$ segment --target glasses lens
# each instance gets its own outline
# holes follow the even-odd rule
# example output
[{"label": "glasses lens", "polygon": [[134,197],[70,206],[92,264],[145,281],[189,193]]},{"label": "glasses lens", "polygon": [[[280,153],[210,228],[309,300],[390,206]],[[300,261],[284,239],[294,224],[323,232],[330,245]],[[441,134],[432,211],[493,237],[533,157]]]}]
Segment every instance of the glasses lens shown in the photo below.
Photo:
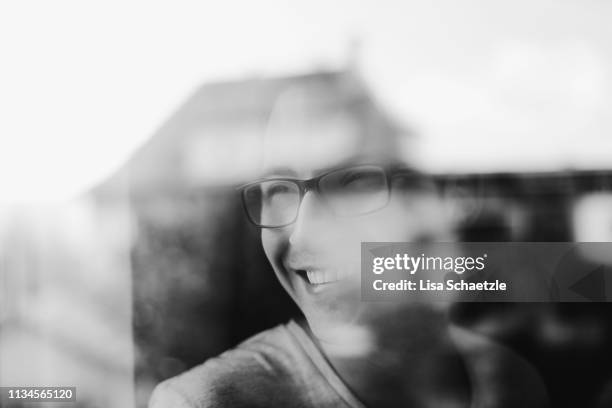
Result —
[{"label": "glasses lens", "polygon": [[295,218],[298,212],[300,197],[299,187],[296,183],[285,180],[267,180],[248,186],[243,192],[243,197],[248,215],[253,222],[258,226],[271,227],[276,227],[290,224]]},{"label": "glasses lens", "polygon": [[382,168],[375,166],[358,166],[349,168],[338,170],[328,174],[321,178],[319,185],[320,190],[336,214],[346,216],[362,214],[374,211],[383,207],[387,204],[389,196],[389,191],[386,174]]}]

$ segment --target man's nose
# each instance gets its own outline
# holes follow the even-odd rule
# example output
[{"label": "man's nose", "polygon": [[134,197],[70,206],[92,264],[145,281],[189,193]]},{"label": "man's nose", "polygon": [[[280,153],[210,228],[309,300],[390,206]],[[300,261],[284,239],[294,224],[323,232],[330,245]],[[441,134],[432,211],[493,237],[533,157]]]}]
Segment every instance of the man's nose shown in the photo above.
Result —
[{"label": "man's nose", "polygon": [[307,244],[311,241],[321,239],[325,231],[323,229],[326,218],[328,218],[327,210],[316,192],[309,191],[304,196],[301,202],[296,220],[289,238],[289,242],[293,245]]}]

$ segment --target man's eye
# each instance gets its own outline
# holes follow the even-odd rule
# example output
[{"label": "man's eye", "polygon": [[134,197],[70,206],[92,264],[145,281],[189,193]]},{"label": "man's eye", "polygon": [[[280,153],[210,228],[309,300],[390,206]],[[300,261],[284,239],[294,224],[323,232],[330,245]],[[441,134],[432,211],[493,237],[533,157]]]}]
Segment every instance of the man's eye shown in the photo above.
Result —
[{"label": "man's eye", "polygon": [[341,187],[354,189],[355,188],[369,187],[371,186],[380,184],[380,177],[376,174],[357,172],[349,173],[342,177],[341,182]]},{"label": "man's eye", "polygon": [[273,184],[266,187],[265,194],[266,196],[271,197],[281,194],[290,192],[290,188],[287,184],[281,183],[276,183],[278,184]]},{"label": "man's eye", "polygon": [[346,186],[357,181],[359,181],[363,178],[364,174],[360,172],[347,172],[341,177],[340,182],[341,186]]}]

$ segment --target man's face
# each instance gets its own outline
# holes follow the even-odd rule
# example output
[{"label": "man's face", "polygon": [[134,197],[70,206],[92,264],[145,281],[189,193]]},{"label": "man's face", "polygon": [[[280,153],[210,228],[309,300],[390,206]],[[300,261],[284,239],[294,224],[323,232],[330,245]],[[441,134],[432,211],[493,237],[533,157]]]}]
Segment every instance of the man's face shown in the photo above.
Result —
[{"label": "man's face", "polygon": [[[263,228],[261,233],[263,248],[280,282],[301,309],[314,333],[345,325],[358,325],[364,317],[363,304],[360,300],[360,256],[361,242],[372,241],[414,242],[426,237],[433,240],[448,240],[448,225],[444,220],[441,201],[434,191],[402,190],[391,187],[388,203],[375,211],[354,216],[339,216],[315,191],[309,191],[303,196],[295,222],[280,228]],[[380,158],[396,152],[380,151],[386,149],[384,139],[378,140],[374,133],[366,145],[361,135],[363,130],[345,111],[331,112],[314,112],[298,98],[294,104],[287,104],[276,110],[276,119],[271,120],[263,146],[265,170],[270,176],[290,177],[307,180],[333,169],[362,164],[387,164]]]},{"label": "man's face", "polygon": [[[360,254],[361,242],[372,241],[389,241],[412,242],[428,239],[440,239],[442,234],[449,232],[440,224],[441,212],[440,201],[434,191],[425,189],[414,189],[404,190],[391,186],[391,194],[385,206],[369,213],[350,216],[339,216],[337,208],[332,208],[327,200],[315,191],[309,191],[303,196],[295,222],[285,227],[262,229],[262,241],[265,252],[279,280],[304,313],[313,331],[322,331],[329,327],[337,327],[343,324],[360,324],[359,319],[363,318],[360,301]],[[328,169],[287,168],[273,175],[309,179],[326,173]],[[372,164],[376,158],[363,157],[358,161],[339,168],[353,169],[365,163]],[[346,197],[345,203],[350,204],[352,197]]]}]

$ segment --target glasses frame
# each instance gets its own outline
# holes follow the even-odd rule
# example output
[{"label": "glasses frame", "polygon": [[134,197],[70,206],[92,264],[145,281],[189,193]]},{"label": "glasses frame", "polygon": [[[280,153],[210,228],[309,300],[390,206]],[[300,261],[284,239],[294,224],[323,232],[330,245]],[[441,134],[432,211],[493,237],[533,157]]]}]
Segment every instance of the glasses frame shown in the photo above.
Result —
[{"label": "glasses frame", "polygon": [[[312,191],[327,205],[330,210],[334,211],[326,200],[325,195],[321,193],[320,186],[320,180],[333,173],[354,168],[372,167],[382,171],[385,176],[385,184],[387,192],[385,200],[385,203],[369,211],[359,213],[352,215],[347,215],[335,214],[341,217],[348,217],[368,214],[379,210],[387,206],[390,200],[392,181],[393,177],[403,174],[407,174],[415,176],[424,176],[421,173],[404,167],[393,166],[384,166],[377,164],[371,164],[365,163],[356,165],[341,167],[329,170],[312,178],[304,180],[293,177],[264,177],[247,183],[237,187],[240,192],[243,208],[249,222],[259,228],[273,229],[286,227],[295,223],[299,215],[299,211],[304,197],[308,192]],[[269,226],[257,223],[252,217],[248,209],[246,194],[247,189],[252,186],[266,181],[284,181],[293,183],[298,186],[299,197],[298,202],[298,207],[295,216],[290,222],[280,225]]]}]

